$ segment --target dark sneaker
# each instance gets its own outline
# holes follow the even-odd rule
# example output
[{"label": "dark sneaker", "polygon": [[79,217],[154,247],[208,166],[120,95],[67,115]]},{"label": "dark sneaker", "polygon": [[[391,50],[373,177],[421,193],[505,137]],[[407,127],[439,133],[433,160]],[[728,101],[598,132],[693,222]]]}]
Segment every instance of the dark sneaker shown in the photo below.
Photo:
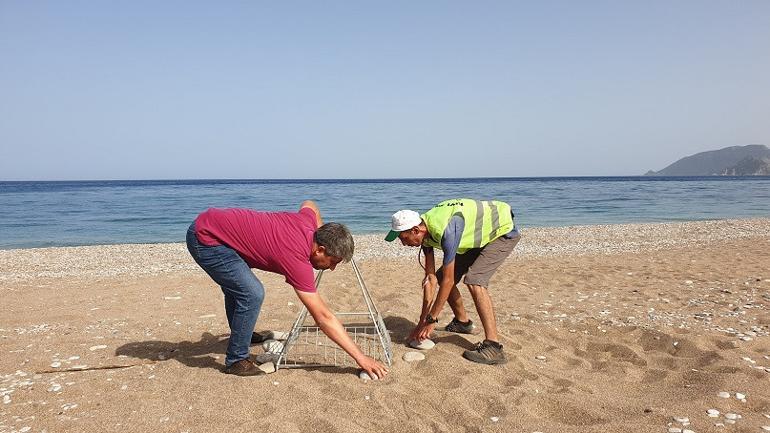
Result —
[{"label": "dark sneaker", "polygon": [[485,340],[477,344],[473,350],[467,350],[463,353],[463,357],[471,361],[479,363],[491,365],[494,364],[503,364],[507,362],[502,345],[493,341],[484,339]]},{"label": "dark sneaker", "polygon": [[256,344],[261,343],[269,339],[272,339],[272,331],[266,330],[268,331],[253,332],[252,335],[251,340],[251,344]]},{"label": "dark sneaker", "polygon": [[460,322],[455,316],[450,323],[446,325],[445,330],[449,332],[464,334],[472,334],[475,328],[472,321],[468,319],[468,322]]},{"label": "dark sneaker", "polygon": [[243,359],[232,364],[224,369],[224,373],[229,374],[233,374],[239,376],[254,376],[259,375],[265,373],[257,367],[254,363],[247,359]]}]

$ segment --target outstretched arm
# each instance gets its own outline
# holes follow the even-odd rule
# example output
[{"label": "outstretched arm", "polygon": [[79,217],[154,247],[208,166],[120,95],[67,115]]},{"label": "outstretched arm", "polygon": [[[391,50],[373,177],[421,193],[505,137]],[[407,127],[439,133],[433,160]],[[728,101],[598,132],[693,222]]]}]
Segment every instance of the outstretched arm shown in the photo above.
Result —
[{"label": "outstretched arm", "polygon": [[320,211],[317,205],[314,201],[310,200],[306,200],[302,202],[300,206],[300,210],[304,208],[310,208],[315,213],[316,217],[317,227],[322,227],[323,223],[321,216]]},{"label": "outstretched arm", "polygon": [[321,330],[355,360],[357,364],[373,378],[383,378],[388,372],[387,368],[372,358],[365,355],[353,341],[347,333],[339,320],[329,309],[318,293],[295,291],[300,300],[305,306],[316,322]]}]

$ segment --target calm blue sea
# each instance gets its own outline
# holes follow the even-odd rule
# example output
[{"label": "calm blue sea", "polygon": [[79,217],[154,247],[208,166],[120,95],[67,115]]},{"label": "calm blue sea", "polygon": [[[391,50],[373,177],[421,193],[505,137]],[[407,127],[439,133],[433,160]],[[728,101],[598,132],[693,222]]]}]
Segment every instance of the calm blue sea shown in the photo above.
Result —
[{"label": "calm blue sea", "polygon": [[578,178],[506,178],[368,180],[236,180],[0,182],[0,249],[101,244],[183,242],[187,227],[197,214],[209,207],[246,207],[263,210],[296,210],[303,199],[313,199],[318,202],[325,220],[343,222],[355,233],[386,233],[391,213],[402,208],[424,211],[443,199],[461,197],[501,199],[512,204],[519,227],[572,225],[759,217],[770,217],[770,177],[687,177],[667,178],[635,177],[582,177]]}]

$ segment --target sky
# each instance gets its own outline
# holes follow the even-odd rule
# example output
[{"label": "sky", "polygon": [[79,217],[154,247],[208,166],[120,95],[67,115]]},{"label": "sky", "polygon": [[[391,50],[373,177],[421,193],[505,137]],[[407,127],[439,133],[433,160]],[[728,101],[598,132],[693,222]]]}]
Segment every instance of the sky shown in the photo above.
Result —
[{"label": "sky", "polygon": [[603,176],[641,175],[648,170],[659,170],[682,157],[729,146],[770,143],[770,1],[517,1],[263,2],[133,1],[129,2],[0,0],[0,180],[204,179]]}]

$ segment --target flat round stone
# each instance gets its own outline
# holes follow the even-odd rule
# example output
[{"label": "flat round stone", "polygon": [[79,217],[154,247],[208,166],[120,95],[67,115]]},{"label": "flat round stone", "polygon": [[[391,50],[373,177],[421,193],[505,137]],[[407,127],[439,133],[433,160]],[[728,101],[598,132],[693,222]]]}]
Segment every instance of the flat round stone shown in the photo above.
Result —
[{"label": "flat round stone", "polygon": [[713,409],[709,409],[708,408],[707,413],[709,417],[718,417],[720,414],[719,410]]},{"label": "flat round stone", "polygon": [[730,398],[730,394],[727,392],[722,391],[722,392],[717,393],[718,397],[725,398]]},{"label": "flat round stone", "polygon": [[733,413],[727,413],[726,415],[725,413],[725,418],[729,420],[734,420],[738,419],[738,415]]},{"label": "flat round stone", "polygon": [[282,342],[274,340],[268,340],[263,343],[263,348],[265,352],[272,353],[281,353],[283,349],[284,346]]},{"label": "flat round stone", "polygon": [[428,350],[432,349],[435,345],[433,341],[429,339],[427,339],[420,341],[414,340],[410,341],[408,345],[412,348],[422,350]]},{"label": "flat round stone", "polygon": [[260,364],[258,368],[265,373],[268,374],[274,373],[276,371],[275,364],[272,362],[266,362],[261,364]]},{"label": "flat round stone", "polygon": [[670,427],[668,430],[669,433],[682,433],[682,429],[678,427]]},{"label": "flat round stone", "polygon": [[687,417],[673,417],[674,421],[681,423],[687,423],[689,422],[689,418]]},{"label": "flat round stone", "polygon": [[271,333],[272,339],[276,340],[280,340],[283,341],[287,339],[289,334],[288,332],[280,331],[272,331]]},{"label": "flat round stone", "polygon": [[374,378],[370,377],[370,376],[365,370],[361,370],[359,374],[359,378],[365,381],[372,380],[377,380],[379,379],[375,376]]},{"label": "flat round stone", "polygon": [[742,400],[746,398],[745,394],[736,392],[735,395],[736,398],[740,400]]},{"label": "flat round stone", "polygon": [[420,361],[425,359],[425,355],[421,353],[417,352],[407,352],[403,355],[402,359],[407,362],[413,362]]}]

